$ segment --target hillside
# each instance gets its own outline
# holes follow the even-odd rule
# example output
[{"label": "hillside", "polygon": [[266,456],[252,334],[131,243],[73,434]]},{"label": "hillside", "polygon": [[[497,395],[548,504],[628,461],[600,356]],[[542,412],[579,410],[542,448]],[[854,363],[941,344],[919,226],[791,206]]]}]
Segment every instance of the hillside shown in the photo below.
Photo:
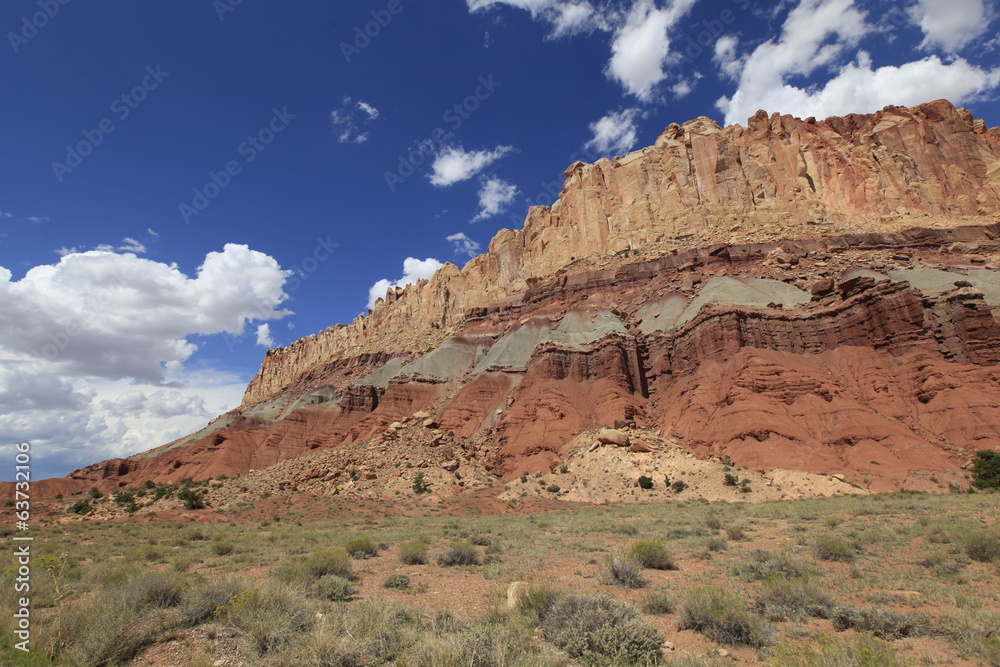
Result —
[{"label": "hillside", "polygon": [[[575,462],[609,459],[550,496],[591,502],[616,498],[584,491],[585,485],[631,487],[631,476],[667,470],[678,455],[721,467],[747,467],[763,487],[778,484],[798,495],[913,489],[945,491],[966,478],[962,469],[976,449],[1000,449],[1000,132],[943,100],[923,105],[820,121],[759,113],[745,126],[720,127],[706,117],[666,128],[653,145],[612,161],[570,165],[557,202],[529,210],[523,229],[499,231],[486,252],[461,268],[448,264],[431,280],[389,292],[368,315],[268,352],[240,407],[191,436],[128,459],[108,461],[35,485],[36,492],[72,494],[96,486],[104,491],[144,483],[243,475],[306,456],[299,469],[324,483],[314,491],[374,497],[409,488],[410,468],[433,471],[438,487],[461,495],[469,478],[479,488]],[[382,485],[388,475],[402,483]]]}]

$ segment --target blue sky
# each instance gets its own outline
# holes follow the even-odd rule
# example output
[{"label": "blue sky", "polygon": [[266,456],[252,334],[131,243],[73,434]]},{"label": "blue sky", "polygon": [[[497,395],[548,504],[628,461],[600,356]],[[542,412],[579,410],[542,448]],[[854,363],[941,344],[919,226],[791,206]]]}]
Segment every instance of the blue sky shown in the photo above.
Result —
[{"label": "blue sky", "polygon": [[201,427],[212,417],[237,405],[265,350],[357,316],[390,284],[428,276],[443,262],[465,263],[502,227],[519,228],[529,205],[552,203],[571,161],[617,155],[650,144],[666,125],[704,115],[723,123],[742,122],[759,108],[817,118],[947,97],[993,125],[1000,124],[996,3],[979,0],[856,1],[652,0],[438,0],[239,2],[235,0],[7,0],[0,9],[0,77],[5,95],[0,108],[0,452],[13,458],[13,443],[29,439],[36,449],[36,476],[60,475],[90,462],[145,450]]}]

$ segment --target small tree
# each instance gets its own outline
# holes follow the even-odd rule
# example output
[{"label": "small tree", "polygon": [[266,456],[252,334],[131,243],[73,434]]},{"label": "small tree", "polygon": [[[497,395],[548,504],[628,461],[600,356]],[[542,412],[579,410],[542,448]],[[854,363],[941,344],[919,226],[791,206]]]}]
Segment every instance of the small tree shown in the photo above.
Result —
[{"label": "small tree", "polygon": [[732,474],[726,473],[724,476],[724,486],[736,486],[738,483],[738,478]]},{"label": "small tree", "polygon": [[1000,488],[1000,452],[985,450],[979,450],[972,462],[971,470],[973,478],[971,484],[974,487],[978,489],[996,489]]},{"label": "small tree", "polygon": [[673,491],[678,494],[682,492],[687,488],[687,484],[685,482],[678,480],[673,483],[672,486]]},{"label": "small tree", "polygon": [[640,476],[638,479],[638,484],[642,489],[647,490],[653,488],[653,481],[651,477],[645,476]]},{"label": "small tree", "polygon": [[425,479],[423,473],[418,473],[414,479],[412,486],[413,491],[418,494],[426,493],[430,491],[429,485]]}]

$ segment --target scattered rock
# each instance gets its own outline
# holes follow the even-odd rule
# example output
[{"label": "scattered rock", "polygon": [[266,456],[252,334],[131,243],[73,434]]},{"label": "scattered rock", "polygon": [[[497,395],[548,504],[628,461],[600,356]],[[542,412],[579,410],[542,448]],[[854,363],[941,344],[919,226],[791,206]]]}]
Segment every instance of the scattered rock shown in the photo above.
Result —
[{"label": "scattered rock", "polygon": [[618,429],[604,428],[597,433],[597,439],[600,444],[613,444],[622,447],[628,447],[630,444],[630,437],[624,432]]},{"label": "scattered rock", "polygon": [[449,472],[453,472],[457,470],[460,466],[460,462],[457,460],[448,460],[441,464],[441,468]]},{"label": "scattered rock", "polygon": [[513,610],[517,609],[528,597],[528,583],[521,581],[515,581],[508,586],[507,595],[507,605],[508,609]]}]

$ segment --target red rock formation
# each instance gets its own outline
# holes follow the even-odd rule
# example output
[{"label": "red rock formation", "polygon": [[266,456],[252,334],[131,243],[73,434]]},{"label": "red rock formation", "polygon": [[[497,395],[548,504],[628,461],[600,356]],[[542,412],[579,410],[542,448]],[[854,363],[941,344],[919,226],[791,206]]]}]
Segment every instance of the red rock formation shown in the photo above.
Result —
[{"label": "red rock formation", "polygon": [[[615,160],[569,166],[563,191],[554,206],[531,208],[522,231],[501,230],[485,253],[461,269],[447,264],[432,280],[389,293],[368,316],[268,352],[239,409],[203,433],[128,459],[87,468],[41,488],[56,492],[238,474],[320,449],[367,440],[417,411],[427,410],[462,444],[505,478],[546,469],[561,458],[563,445],[583,430],[627,419],[683,443],[699,455],[729,456],[736,464],[850,474],[857,483],[884,490],[910,484],[915,471],[957,470],[977,448],[1000,449],[1000,327],[1000,263],[1000,133],[943,100],[910,109],[891,107],[875,114],[814,121],[760,113],[745,126],[720,127],[704,118],[668,127],[652,146]],[[433,361],[406,367],[436,349]]]}]

